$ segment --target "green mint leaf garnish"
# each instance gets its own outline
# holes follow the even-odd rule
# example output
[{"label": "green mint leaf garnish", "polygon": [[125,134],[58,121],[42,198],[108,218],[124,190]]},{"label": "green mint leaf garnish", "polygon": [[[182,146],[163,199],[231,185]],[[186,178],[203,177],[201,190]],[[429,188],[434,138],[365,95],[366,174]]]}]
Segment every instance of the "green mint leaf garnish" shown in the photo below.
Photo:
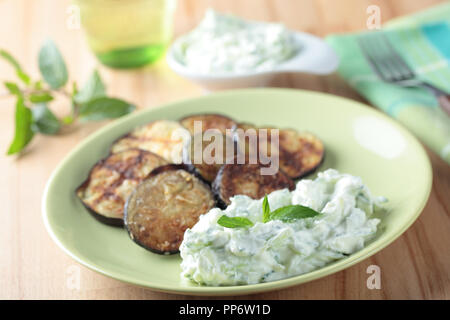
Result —
[{"label": "green mint leaf garnish", "polygon": [[267,195],[265,195],[263,201],[262,205],[263,213],[263,221],[264,223],[270,220],[270,208],[268,200]]},{"label": "green mint leaf garnish", "polygon": [[270,213],[270,220],[280,220],[284,222],[290,222],[295,220],[314,217],[320,214],[316,211],[308,207],[300,205],[289,205],[280,208]]},{"label": "green mint leaf garnish", "polygon": [[49,84],[52,89],[57,89],[65,85],[68,79],[68,75],[66,66],[62,56],[59,50],[56,46],[52,40],[47,40],[41,48],[39,54],[38,58],[39,68],[43,78],[45,82]]},{"label": "green mint leaf garnish", "polygon": [[[262,208],[263,210],[263,223],[274,220],[280,220],[284,222],[290,222],[301,219],[310,218],[320,215],[320,213],[308,207],[300,205],[290,205],[282,207],[277,209],[272,212],[270,210],[268,199],[266,194],[263,200]],[[253,222],[247,218],[243,217],[229,217],[225,215],[222,215],[217,222],[221,226],[229,228],[247,228],[253,226]]]},{"label": "green mint leaf garnish", "polygon": [[122,116],[131,112],[135,109],[135,106],[124,101],[116,98],[101,97],[90,101],[85,104],[81,105],[79,112],[80,117],[84,120],[97,121],[106,119],[111,118],[117,118]]},{"label": "green mint leaf garnish", "polygon": [[217,223],[222,226],[228,228],[247,228],[253,226],[253,222],[250,220],[246,218],[242,217],[229,217],[225,215],[223,215],[218,219]]},{"label": "green mint leaf garnish", "polygon": [[18,97],[16,104],[15,113],[15,132],[13,140],[9,147],[7,154],[9,155],[17,153],[21,151],[31,140],[34,134],[31,128],[32,122],[32,114],[31,110],[27,107],[25,105],[22,97]]}]

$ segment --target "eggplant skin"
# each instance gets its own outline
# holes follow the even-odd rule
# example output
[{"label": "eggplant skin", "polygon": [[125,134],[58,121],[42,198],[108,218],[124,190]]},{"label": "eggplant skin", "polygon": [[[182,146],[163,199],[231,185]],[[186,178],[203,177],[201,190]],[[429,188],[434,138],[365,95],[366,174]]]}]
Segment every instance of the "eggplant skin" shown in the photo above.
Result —
[{"label": "eggplant skin", "polygon": [[167,161],[155,154],[150,152],[138,149],[131,149],[110,155],[96,163],[90,171],[87,179],[77,188],[76,193],[85,207],[100,221],[104,223],[116,226],[123,226],[123,221],[124,205],[128,197],[142,180],[145,179],[154,168],[167,164]]},{"label": "eggplant skin", "polygon": [[223,208],[231,203],[230,198],[236,195],[246,195],[254,199],[259,199],[276,190],[287,188],[292,191],[295,187],[295,184],[293,180],[288,177],[283,171],[279,170],[273,175],[261,175],[261,169],[266,167],[260,164],[227,164],[222,166],[216,178],[213,183],[212,187],[217,199],[219,202],[219,206]]},{"label": "eggplant skin", "polygon": [[124,225],[123,220],[123,218],[112,218],[104,216],[100,214],[93,209],[88,205],[85,202],[81,201],[83,205],[92,216],[98,221],[104,224],[105,224],[116,227],[121,227]]},{"label": "eggplant skin", "polygon": [[[280,168],[292,179],[299,179],[315,171],[324,160],[325,150],[323,142],[313,134],[308,132],[299,132],[294,129],[287,128],[285,129],[279,129],[279,142],[278,155]],[[271,146],[271,130],[276,129],[271,127],[257,127],[247,123],[237,124],[237,128],[245,130],[250,129],[255,129],[258,135],[260,129],[267,129],[267,137],[257,137],[258,147],[267,146],[265,152],[270,155]],[[247,141],[240,141],[238,134],[235,131],[234,138],[237,142],[239,149],[244,151],[247,155],[251,152],[257,151],[254,146],[249,146]]]},{"label": "eggplant skin", "polygon": [[128,199],[125,208],[124,223],[130,237],[135,243],[152,252],[160,254],[173,254],[178,252],[186,229],[191,228],[196,224],[200,216],[206,213],[215,206],[215,198],[209,186],[194,174],[190,173],[185,165],[168,164],[155,169],[150,174],[135,190]]},{"label": "eggplant skin", "polygon": [[[203,141],[203,133],[199,133],[191,137],[190,143],[185,144],[183,151],[183,163],[188,167],[189,171],[194,172],[202,177],[203,179],[209,183],[213,182],[219,170],[223,164],[235,162],[236,152],[236,145],[231,135],[229,135],[218,133],[222,138],[223,144],[216,149],[210,148],[210,144],[214,144],[215,138],[210,141]],[[208,163],[204,161],[204,156],[211,156],[213,163]],[[215,162],[216,151],[219,155],[219,161]],[[227,148],[232,148],[233,152],[227,153]],[[197,163],[196,159],[202,160],[198,163]],[[195,157],[197,152],[202,152],[199,154]],[[206,151],[208,149],[212,152]]]},{"label": "eggplant skin", "polygon": [[127,134],[116,140],[111,147],[111,153],[115,153],[130,149],[137,148],[155,153],[165,159],[170,163],[182,163],[182,153],[184,145],[188,142],[190,136],[189,132],[176,121],[164,120],[157,120],[136,128]]},{"label": "eggplant skin", "polygon": [[179,120],[180,124],[184,127],[189,131],[191,135],[197,134],[200,132],[194,132],[194,121],[202,121],[202,132],[203,132],[209,129],[215,129],[219,130],[223,134],[227,134],[227,129],[231,131],[238,124],[234,120],[227,116],[219,114],[196,114],[187,116]]}]

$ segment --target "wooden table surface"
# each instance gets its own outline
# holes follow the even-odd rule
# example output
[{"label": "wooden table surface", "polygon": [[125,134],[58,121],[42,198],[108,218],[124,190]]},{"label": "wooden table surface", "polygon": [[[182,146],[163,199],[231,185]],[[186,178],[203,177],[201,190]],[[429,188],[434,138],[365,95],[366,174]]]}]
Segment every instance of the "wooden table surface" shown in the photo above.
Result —
[{"label": "wooden table surface", "polygon": [[[0,200],[2,204],[0,230],[0,299],[183,299],[187,296],[167,294],[136,287],[105,277],[79,265],[59,249],[46,232],[41,217],[41,199],[45,183],[55,167],[76,144],[106,123],[85,124],[59,136],[36,137],[21,158],[3,156],[13,135],[14,98],[0,98],[0,167],[1,171]],[[433,167],[433,188],[429,201],[420,217],[408,231],[386,249],[353,267],[316,281],[279,291],[242,297],[255,299],[450,299],[450,166],[428,151]],[[283,21],[290,29],[303,30],[321,36],[334,32],[366,29],[366,8],[372,4],[380,5],[383,23],[393,17],[413,12],[440,2],[433,0],[397,0],[393,1],[333,0],[223,0],[219,1],[193,0],[179,0],[175,21],[175,34],[179,35],[196,25],[208,6],[237,14],[249,19]],[[70,78],[82,82],[98,64],[86,45],[82,30],[67,28],[69,0],[52,0],[0,0],[0,46],[12,52],[32,75],[38,77],[36,59],[39,46],[48,36],[57,43],[67,61]],[[175,75],[162,60],[155,65],[136,71],[116,71],[103,67],[99,67],[110,94],[132,101],[142,108],[151,108],[160,104],[203,94],[201,88]],[[336,76],[300,78],[294,75],[282,75],[277,80],[276,86],[299,88],[322,91],[363,101],[361,97]],[[381,289],[368,290],[366,283],[368,276],[366,270],[369,265],[379,265],[381,272]],[[0,81],[14,79],[14,74],[10,67],[1,60],[0,65]],[[56,103],[57,111],[63,113],[68,106],[63,101]],[[80,274],[79,288],[73,285],[73,277]]]}]

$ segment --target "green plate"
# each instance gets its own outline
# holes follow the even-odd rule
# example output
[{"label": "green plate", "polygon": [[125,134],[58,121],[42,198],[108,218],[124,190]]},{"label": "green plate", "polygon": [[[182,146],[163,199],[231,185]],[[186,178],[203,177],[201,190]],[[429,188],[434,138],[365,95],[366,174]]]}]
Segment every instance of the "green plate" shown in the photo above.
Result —
[{"label": "green plate", "polygon": [[[47,184],[43,198],[43,214],[46,227],[54,241],[68,254],[80,263],[107,276],[129,283],[161,291],[197,295],[238,295],[272,290],[296,285],[328,275],[348,267],[369,257],[388,245],[398,237],[416,220],[427,201],[431,187],[432,178],[431,167],[425,151],[414,137],[394,121],[381,113],[360,103],[330,95],[299,90],[279,89],[251,89],[224,92],[174,103],[155,109],[144,110],[115,121],[99,130],[77,146],[56,169]],[[192,113],[225,113],[239,121],[252,122],[259,125],[272,125],[280,127],[290,127],[313,132],[324,141],[326,149],[325,162],[319,167],[320,171],[330,168],[362,177],[374,195],[383,195],[389,199],[388,212],[381,217],[382,222],[375,239],[362,250],[344,259],[312,272],[278,281],[254,285],[219,287],[196,286],[179,278],[181,258],[177,255],[168,256],[153,254],[133,243],[123,229],[104,225],[93,218],[84,208],[73,191],[86,177],[92,165],[107,154],[111,143],[120,136],[137,126],[156,119],[177,119]]]}]

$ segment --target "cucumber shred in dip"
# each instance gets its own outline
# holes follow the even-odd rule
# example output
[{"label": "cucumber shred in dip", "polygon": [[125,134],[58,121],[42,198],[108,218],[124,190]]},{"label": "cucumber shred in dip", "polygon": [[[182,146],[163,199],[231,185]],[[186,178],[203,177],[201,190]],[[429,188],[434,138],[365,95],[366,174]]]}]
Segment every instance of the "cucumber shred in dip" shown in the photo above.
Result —
[{"label": "cucumber shred in dip", "polygon": [[[347,174],[342,174],[332,168],[320,173],[315,180],[300,180],[292,193],[287,189],[275,191],[268,195],[271,211],[289,205],[302,205],[311,208],[321,214],[312,218],[300,219],[288,223],[276,220],[263,223],[262,199],[254,200],[246,196],[235,196],[226,210],[215,208],[199,218],[199,222],[191,229],[186,230],[180,249],[182,260],[182,276],[200,284],[211,286],[252,284],[277,280],[309,272],[322,267],[333,261],[340,259],[363,248],[366,242],[375,235],[380,220],[369,216],[387,200],[382,197],[373,197],[360,178]],[[217,220],[224,214],[229,217],[243,217],[253,221],[253,226],[245,228],[227,228],[218,224]]]},{"label": "cucumber shred in dip", "polygon": [[256,71],[269,70],[294,56],[299,50],[299,45],[295,41],[290,31],[280,24],[247,21],[231,15],[218,13],[209,9],[200,23],[195,29],[175,42],[174,47],[175,56],[179,62],[195,72],[204,74],[219,73],[239,73],[249,71]]}]

